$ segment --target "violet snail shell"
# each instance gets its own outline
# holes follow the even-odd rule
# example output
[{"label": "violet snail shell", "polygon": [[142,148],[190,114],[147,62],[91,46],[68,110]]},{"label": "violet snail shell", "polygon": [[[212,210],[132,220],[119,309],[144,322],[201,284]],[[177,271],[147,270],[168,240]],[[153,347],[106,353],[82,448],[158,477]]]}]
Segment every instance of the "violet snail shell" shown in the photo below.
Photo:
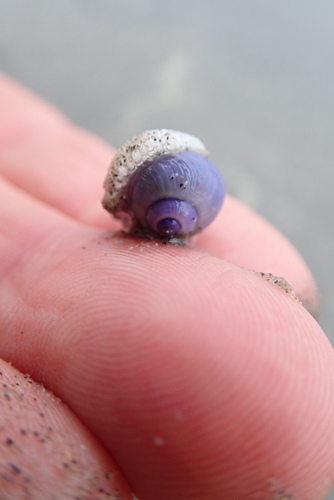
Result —
[{"label": "violet snail shell", "polygon": [[136,136],[123,145],[112,160],[104,183],[105,193],[102,202],[103,207],[117,218],[122,220],[125,230],[131,233],[166,240],[174,238],[183,239],[198,233],[212,222],[221,208],[225,194],[224,182],[218,169],[208,158],[208,153],[204,145],[198,138],[185,133],[164,129],[145,131]]}]

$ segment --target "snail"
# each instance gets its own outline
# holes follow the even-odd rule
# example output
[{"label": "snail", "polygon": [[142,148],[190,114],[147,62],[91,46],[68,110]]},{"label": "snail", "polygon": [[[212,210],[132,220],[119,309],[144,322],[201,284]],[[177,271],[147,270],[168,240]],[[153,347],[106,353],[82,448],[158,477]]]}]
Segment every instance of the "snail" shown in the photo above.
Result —
[{"label": "snail", "polygon": [[125,229],[132,234],[137,234],[168,241],[174,239],[182,240],[198,233],[212,222],[222,205],[225,194],[224,182],[218,169],[208,158],[208,153],[202,142],[194,136],[185,133],[164,129],[143,132],[125,143],[116,154],[111,163],[104,184],[105,192],[102,202],[104,208],[122,221]]}]

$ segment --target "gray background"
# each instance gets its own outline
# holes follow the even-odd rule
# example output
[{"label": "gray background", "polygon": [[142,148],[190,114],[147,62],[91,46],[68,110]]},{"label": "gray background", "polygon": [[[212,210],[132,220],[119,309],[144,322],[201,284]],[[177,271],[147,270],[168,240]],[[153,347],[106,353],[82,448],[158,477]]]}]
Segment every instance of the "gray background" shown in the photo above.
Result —
[{"label": "gray background", "polygon": [[323,298],[321,324],[333,342],[334,288],[332,284],[334,243],[333,227],[334,211],[333,195],[334,127],[334,4],[332,0],[312,2],[305,0],[167,0],[58,0],[52,3],[41,0],[0,0],[0,68],[56,104],[77,123],[118,146],[131,136],[148,128],[174,128],[199,135],[210,150],[212,159],[222,167],[229,191],[262,214],[288,237],[302,253],[317,279]]}]

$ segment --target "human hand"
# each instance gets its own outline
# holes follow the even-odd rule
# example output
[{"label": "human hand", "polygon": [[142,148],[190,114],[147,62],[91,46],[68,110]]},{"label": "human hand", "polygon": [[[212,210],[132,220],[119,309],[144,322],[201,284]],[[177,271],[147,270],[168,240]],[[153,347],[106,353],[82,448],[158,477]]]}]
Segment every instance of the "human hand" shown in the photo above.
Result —
[{"label": "human hand", "polygon": [[[0,256],[1,380],[2,384],[1,413],[0,497],[4,499],[131,498],[132,489],[141,500],[245,500],[321,500],[330,489],[334,476],[334,359],[332,347],[314,319],[301,304],[251,270],[262,271],[285,277],[311,312],[317,309],[316,285],[299,255],[280,234],[239,202],[229,197],[216,221],[197,238],[194,248],[160,244],[110,232],[120,227],[101,207],[102,183],[113,152],[107,145],[70,125],[61,115],[4,77],[0,82]],[[60,401],[16,370],[51,389]]]}]

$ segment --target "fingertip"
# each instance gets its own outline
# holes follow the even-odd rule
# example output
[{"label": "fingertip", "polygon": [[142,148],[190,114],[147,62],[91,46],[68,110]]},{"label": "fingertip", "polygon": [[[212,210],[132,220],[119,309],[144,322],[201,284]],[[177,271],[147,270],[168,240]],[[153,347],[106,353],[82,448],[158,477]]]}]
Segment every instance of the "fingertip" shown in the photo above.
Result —
[{"label": "fingertip", "polygon": [[[136,375],[135,394],[126,394],[148,407],[142,412],[127,417],[126,436],[121,432],[117,438],[118,447],[125,443],[126,450],[120,461],[130,467],[131,480],[140,487],[138,491],[149,498],[156,498],[159,490],[164,491],[158,498],[182,495],[197,498],[281,498],[321,500],[330,489],[334,475],[334,425],[332,416],[334,411],[334,355],[329,342],[318,325],[301,305],[279,288],[244,270],[226,267],[221,275],[225,287],[216,286],[215,293],[209,293],[211,283],[202,276],[197,282],[207,284],[201,303],[194,298],[200,294],[193,281],[194,304],[187,316],[181,310],[186,305],[178,294],[179,309],[174,305],[172,321],[163,339],[151,340],[152,350],[145,351],[141,343],[135,347],[142,355],[134,367]],[[132,444],[142,439],[140,453]],[[152,474],[156,479],[157,487],[151,480]],[[160,286],[168,289],[163,279]],[[147,462],[142,466],[143,456]]]},{"label": "fingertip", "polygon": [[71,411],[57,398],[40,384],[31,379],[29,375],[23,375],[12,366],[0,360],[0,382],[2,390],[0,420],[0,463],[1,475],[0,494],[2,499],[31,498],[72,498],[73,492],[96,499],[108,496],[128,500],[134,500],[131,492],[118,468],[104,449]]},{"label": "fingertip", "polygon": [[109,236],[76,228],[67,233],[57,245],[58,264],[44,272],[45,261],[34,253],[29,262],[36,282],[32,292],[29,282],[20,287],[20,297],[29,295],[29,311],[14,303],[7,315],[26,325],[28,334],[22,340],[13,323],[8,335],[3,337],[3,352],[40,378],[67,402],[112,453],[139,497],[149,500],[177,498],[222,498],[247,500],[253,494],[263,498],[276,498],[268,486],[274,477],[277,482],[276,499],[279,488],[292,498],[322,499],[334,475],[334,364],[332,348],[318,325],[301,305],[278,287],[252,272],[198,250],[119,235]]},{"label": "fingertip", "polygon": [[[109,240],[114,250],[105,267],[99,259],[91,265],[104,267],[103,284],[96,292],[100,298],[98,312],[96,299],[93,310],[89,305],[94,290],[80,306],[82,342],[77,350],[78,364],[72,361],[66,371],[68,375],[66,391],[76,388],[75,403],[101,438],[116,455],[139,495],[146,499],[193,498],[249,499],[251,494],[265,494],[264,498],[277,498],[280,490],[289,498],[309,498],[320,500],[328,489],[334,473],[334,400],[334,360],[331,346],[318,325],[301,305],[281,289],[252,272],[186,247],[165,246],[155,243],[120,237]],[[89,405],[84,401],[87,393],[92,395]],[[82,276],[80,283],[81,294],[86,279]],[[104,320],[97,326],[96,314]],[[116,275],[115,287],[109,285]],[[83,387],[77,387],[79,376]],[[103,409],[96,415],[95,407]]]}]

